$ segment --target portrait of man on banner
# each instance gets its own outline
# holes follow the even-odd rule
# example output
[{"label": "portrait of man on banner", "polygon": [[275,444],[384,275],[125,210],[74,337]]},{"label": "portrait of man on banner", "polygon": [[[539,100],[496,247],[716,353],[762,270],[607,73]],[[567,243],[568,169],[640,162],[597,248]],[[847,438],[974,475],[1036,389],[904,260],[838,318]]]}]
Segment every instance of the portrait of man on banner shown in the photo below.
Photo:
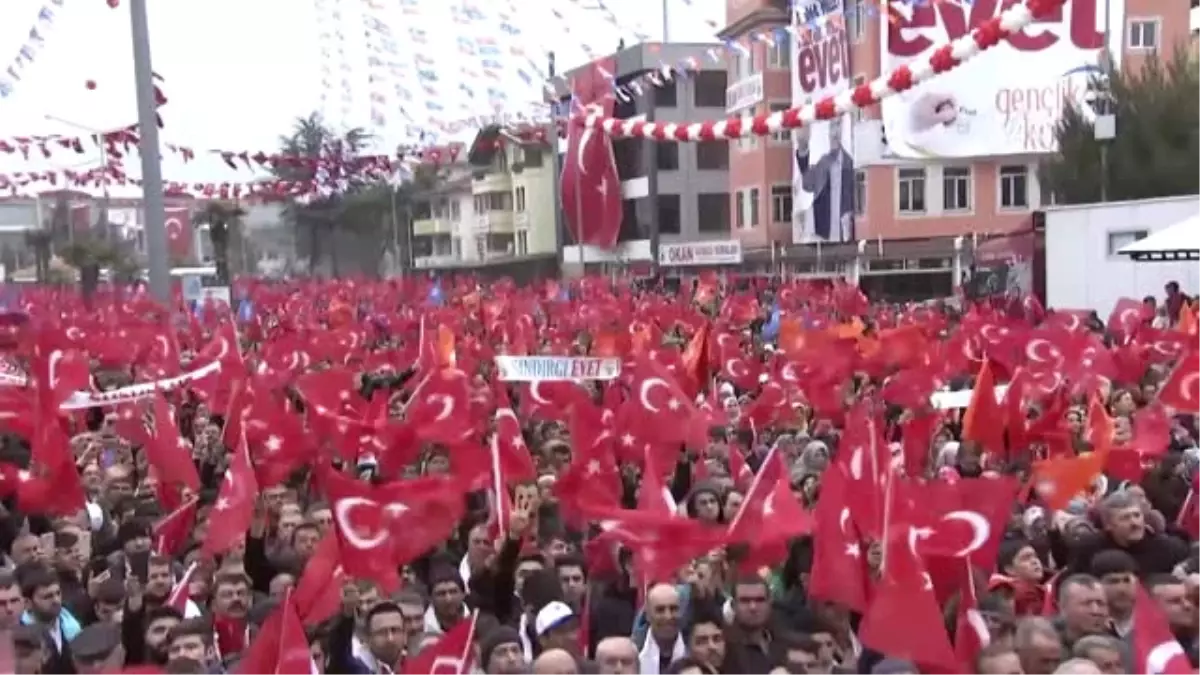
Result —
[{"label": "portrait of man on banner", "polygon": [[[809,131],[801,130],[796,141],[794,175],[803,191],[811,195],[811,203],[806,214],[803,241],[843,242],[854,240],[854,216],[855,170],[853,157],[846,147],[849,135],[843,125],[843,116],[815,126]],[[811,138],[815,133],[825,138]]]}]

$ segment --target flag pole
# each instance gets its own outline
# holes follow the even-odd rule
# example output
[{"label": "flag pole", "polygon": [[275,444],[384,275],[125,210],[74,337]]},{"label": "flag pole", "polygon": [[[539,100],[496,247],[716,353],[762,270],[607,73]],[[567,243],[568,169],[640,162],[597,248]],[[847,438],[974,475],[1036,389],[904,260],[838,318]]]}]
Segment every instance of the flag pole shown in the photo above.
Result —
[{"label": "flag pole", "polygon": [[[575,216],[574,221],[576,228],[576,236],[580,269],[580,278],[582,279],[586,274],[586,262],[584,249],[584,245],[582,239],[582,178],[580,170],[574,172],[574,181],[575,185],[574,194],[574,210]],[[584,116],[584,123],[586,124],[588,118]],[[582,152],[582,147],[576,151]],[[568,139],[571,133],[568,130]],[[572,123],[568,118],[568,124]]]}]

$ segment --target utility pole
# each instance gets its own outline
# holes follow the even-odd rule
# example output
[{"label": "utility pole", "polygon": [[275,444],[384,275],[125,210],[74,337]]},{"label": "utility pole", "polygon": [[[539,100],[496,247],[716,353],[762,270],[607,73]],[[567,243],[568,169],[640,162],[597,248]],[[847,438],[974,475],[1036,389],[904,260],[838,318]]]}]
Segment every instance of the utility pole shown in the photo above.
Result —
[{"label": "utility pole", "polygon": [[661,13],[663,25],[662,38],[662,42],[665,44],[669,42],[669,0],[661,0]]},{"label": "utility pole", "polygon": [[169,303],[171,296],[167,242],[165,227],[165,208],[153,73],[152,69],[147,8],[147,0],[129,0],[140,140],[139,151],[141,157],[143,190],[143,225],[146,241],[150,291],[160,302]]}]

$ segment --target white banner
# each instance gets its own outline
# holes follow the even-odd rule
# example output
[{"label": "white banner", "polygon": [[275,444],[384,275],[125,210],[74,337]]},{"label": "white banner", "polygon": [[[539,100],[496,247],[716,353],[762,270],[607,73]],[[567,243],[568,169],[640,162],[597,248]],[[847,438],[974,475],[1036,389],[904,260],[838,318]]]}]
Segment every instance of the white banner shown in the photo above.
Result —
[{"label": "white banner", "polygon": [[503,381],[519,381],[523,382],[567,380],[613,380],[620,374],[621,361],[617,358],[540,356],[495,356],[499,379]]},{"label": "white banner", "polygon": [[666,266],[736,265],[743,262],[742,243],[738,240],[711,241],[680,243],[662,243],[659,247],[659,265]]},{"label": "white banner", "polygon": [[[793,243],[842,242],[854,240],[854,210],[855,176],[852,120],[844,116],[835,120],[819,122],[793,133],[794,146],[792,235]],[[849,89],[853,78],[849,60],[849,48],[843,17],[842,0],[798,0],[794,5],[792,21],[795,34],[808,34],[810,38],[798,42],[791,68],[793,106],[805,105]]]},{"label": "white banner", "polygon": [[[881,111],[888,152],[903,158],[972,157],[1055,152],[1054,130],[1068,102],[1082,103],[1090,80],[1098,74],[1107,22],[1114,56],[1122,52],[1124,0],[1068,0],[1055,17],[1035,23],[972,59],[968,67],[950,70],[917,87],[881,102]],[[899,66],[917,61],[926,63],[937,47],[961,36],[996,15],[1006,3],[999,0],[978,0],[968,3],[905,3],[898,13],[908,18],[880,22],[882,72],[889,72]],[[1112,12],[1111,21],[1105,22],[1106,6]]]}]

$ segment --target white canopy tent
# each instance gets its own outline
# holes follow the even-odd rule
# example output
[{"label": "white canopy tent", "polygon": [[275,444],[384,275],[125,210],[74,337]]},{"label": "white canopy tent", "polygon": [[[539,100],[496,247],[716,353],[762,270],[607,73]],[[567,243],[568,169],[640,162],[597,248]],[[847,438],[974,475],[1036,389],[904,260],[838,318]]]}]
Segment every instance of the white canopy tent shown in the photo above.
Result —
[{"label": "white canopy tent", "polygon": [[1167,261],[1200,260],[1200,215],[1195,215],[1121,248],[1117,253],[1128,256],[1135,261]]}]

